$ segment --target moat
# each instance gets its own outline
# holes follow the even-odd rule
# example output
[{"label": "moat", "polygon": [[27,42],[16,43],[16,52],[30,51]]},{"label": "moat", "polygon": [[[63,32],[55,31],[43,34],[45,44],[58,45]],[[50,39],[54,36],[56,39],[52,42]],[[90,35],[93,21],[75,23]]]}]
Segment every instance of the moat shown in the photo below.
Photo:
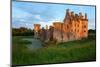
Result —
[{"label": "moat", "polygon": [[24,38],[21,40],[26,40],[32,43],[30,44],[28,44],[27,47],[29,50],[35,50],[43,47],[42,44],[42,43],[39,39],[33,38]]}]

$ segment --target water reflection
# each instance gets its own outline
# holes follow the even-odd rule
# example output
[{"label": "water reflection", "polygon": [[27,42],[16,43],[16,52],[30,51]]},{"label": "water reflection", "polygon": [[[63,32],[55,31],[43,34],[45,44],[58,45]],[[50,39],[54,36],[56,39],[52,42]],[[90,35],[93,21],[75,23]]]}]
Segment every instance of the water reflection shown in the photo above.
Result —
[{"label": "water reflection", "polygon": [[32,42],[32,43],[27,45],[27,48],[30,50],[35,50],[43,47],[42,44],[42,43],[39,39],[31,38],[25,38],[22,40],[26,40]]}]

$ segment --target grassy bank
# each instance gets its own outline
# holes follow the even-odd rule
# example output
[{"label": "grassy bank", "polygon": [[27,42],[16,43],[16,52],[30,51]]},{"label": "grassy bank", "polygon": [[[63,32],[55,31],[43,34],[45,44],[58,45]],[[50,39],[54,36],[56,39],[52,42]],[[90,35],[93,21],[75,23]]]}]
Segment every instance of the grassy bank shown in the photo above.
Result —
[{"label": "grassy bank", "polygon": [[[23,41],[20,39],[25,38],[27,37],[23,36],[25,37],[19,36],[21,37],[15,36],[14,36],[12,40],[13,40],[12,47],[12,64],[18,65],[25,64],[37,64],[52,63],[66,62],[70,62],[83,61],[92,61],[96,59],[96,48],[95,39],[95,35],[90,35],[88,38],[81,40],[67,42],[55,44],[51,44],[55,46],[53,46],[41,48],[37,50],[35,50],[29,51],[25,45],[27,45],[31,43],[32,42],[27,41]],[[29,37],[28,35],[28,38],[31,38],[32,36]]]}]

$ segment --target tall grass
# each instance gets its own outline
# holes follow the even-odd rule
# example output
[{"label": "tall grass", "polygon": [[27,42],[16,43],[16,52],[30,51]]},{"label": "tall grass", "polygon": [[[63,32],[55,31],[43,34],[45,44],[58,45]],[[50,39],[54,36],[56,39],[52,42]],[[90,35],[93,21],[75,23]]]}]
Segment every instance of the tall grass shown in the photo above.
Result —
[{"label": "tall grass", "polygon": [[[95,36],[90,36],[87,38],[82,40],[74,41],[59,43],[55,46],[46,47],[35,50],[29,51],[25,45],[29,45],[27,44],[31,42],[25,41],[22,43],[21,38],[24,38],[22,37],[14,37],[13,39],[13,43],[12,58],[12,62],[14,65],[29,64],[37,64],[52,63],[67,62],[73,62],[80,61],[78,62],[85,61],[92,61],[96,60],[96,47],[95,40]],[[56,45],[54,44],[52,43],[52,45]],[[23,45],[23,46],[20,45],[24,44]]]}]

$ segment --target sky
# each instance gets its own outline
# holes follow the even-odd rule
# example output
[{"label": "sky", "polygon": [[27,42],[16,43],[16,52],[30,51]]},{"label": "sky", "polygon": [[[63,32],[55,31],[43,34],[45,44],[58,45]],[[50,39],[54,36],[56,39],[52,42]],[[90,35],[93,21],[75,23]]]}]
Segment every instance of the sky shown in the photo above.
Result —
[{"label": "sky", "polygon": [[47,25],[52,25],[52,23],[56,21],[61,21],[62,23],[66,13],[66,9],[70,9],[70,11],[75,11],[73,12],[79,14],[79,12],[82,12],[83,16],[86,12],[87,13],[88,19],[88,29],[95,29],[95,22],[96,24],[95,19],[95,7],[93,6],[85,6],[79,5],[63,4],[55,4],[51,3],[53,4],[49,3],[50,4],[46,3],[42,3],[30,2],[19,2],[13,1],[12,4],[12,27],[15,28],[26,27],[32,29],[33,29],[35,23],[36,24],[41,24],[41,27],[45,27]]}]

